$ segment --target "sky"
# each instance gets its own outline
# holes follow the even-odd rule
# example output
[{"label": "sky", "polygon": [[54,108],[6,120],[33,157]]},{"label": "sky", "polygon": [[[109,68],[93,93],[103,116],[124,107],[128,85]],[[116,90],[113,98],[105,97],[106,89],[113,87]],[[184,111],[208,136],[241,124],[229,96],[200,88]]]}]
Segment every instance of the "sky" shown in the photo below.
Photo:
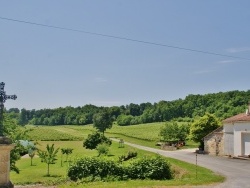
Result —
[{"label": "sky", "polygon": [[185,1],[181,0],[78,0],[71,1],[65,0],[38,0],[34,1],[22,0],[0,0],[0,82],[5,82],[5,90],[8,95],[17,94],[17,100],[6,100],[5,108],[34,109],[54,108],[70,106],[76,107],[91,104],[98,106],[120,106],[132,103],[139,104],[145,102],[155,103],[162,100],[170,101],[185,97],[190,94],[202,94],[222,92],[237,90],[244,91],[249,90],[250,50],[250,0],[212,0],[208,1],[192,0]]}]

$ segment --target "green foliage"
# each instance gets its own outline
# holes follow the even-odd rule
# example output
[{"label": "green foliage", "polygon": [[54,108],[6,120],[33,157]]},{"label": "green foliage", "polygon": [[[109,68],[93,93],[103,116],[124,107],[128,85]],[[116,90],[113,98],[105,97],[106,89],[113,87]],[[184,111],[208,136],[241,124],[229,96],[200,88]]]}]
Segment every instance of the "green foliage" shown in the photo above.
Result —
[{"label": "green foliage", "polygon": [[135,151],[128,151],[127,155],[123,155],[119,156],[119,162],[121,162],[129,160],[129,159],[137,157],[137,152]]},{"label": "green foliage", "polygon": [[189,133],[189,125],[183,124],[177,124],[177,122],[167,122],[164,127],[162,127],[160,131],[160,135],[164,141],[168,142],[175,143],[179,141],[185,141]]},{"label": "green foliage", "polygon": [[66,157],[66,163],[68,161],[68,157],[71,153],[72,155],[73,149],[71,148],[61,148],[61,152],[63,156],[65,153]]},{"label": "green foliage", "polygon": [[117,180],[123,180],[128,178],[131,179],[148,179],[159,180],[172,179],[173,177],[170,165],[163,157],[158,156],[151,158],[143,158],[133,162],[127,166],[122,166],[120,163],[108,160],[104,160],[95,158],[83,158],[78,160],[71,165],[68,170],[67,174],[70,179],[74,181],[80,180],[84,178],[90,178],[89,181],[100,180],[98,179],[104,180],[108,177],[112,177]]},{"label": "green foliage", "polygon": [[27,139],[26,130],[24,130],[20,127],[17,125],[16,121],[7,114],[4,114],[4,122],[3,120],[4,128],[4,135],[11,139],[12,143],[16,144],[15,145],[14,149],[10,151],[10,169],[16,172],[17,173],[19,173],[19,170],[16,165],[16,161],[20,159],[22,153],[26,152],[25,148],[20,144],[19,140],[22,140]]},{"label": "green foliage", "polygon": [[102,143],[98,145],[96,149],[98,152],[98,157],[102,155],[107,155],[109,152],[109,146],[106,144],[104,143]]},{"label": "green foliage", "polygon": [[83,142],[83,147],[85,147],[87,149],[96,149],[96,147],[100,144],[104,143],[108,145],[111,145],[112,143],[112,141],[108,138],[104,136],[105,135],[98,133],[100,132],[96,132],[92,134],[89,134],[87,139]]},{"label": "green foliage", "polygon": [[75,162],[71,164],[68,170],[67,175],[71,180],[75,181],[80,180],[84,178],[91,177],[91,181],[101,178],[102,179],[106,178],[109,176],[119,177],[121,180],[123,177],[123,173],[124,175],[123,169],[119,164],[113,161],[94,158],[85,157],[85,158],[80,159]]},{"label": "green foliage", "polygon": [[46,149],[46,151],[44,151],[38,150],[38,154],[41,159],[41,162],[43,162],[47,164],[47,173],[48,177],[50,175],[50,171],[49,170],[50,164],[55,164],[56,159],[57,160],[56,156],[57,158],[57,155],[59,148],[55,149],[54,146],[54,145],[53,143],[50,147],[49,144],[47,144]]},{"label": "green foliage", "polygon": [[[152,104],[148,102],[147,103],[123,105],[119,107],[115,106],[111,107],[99,107],[92,105],[87,105],[80,107],[69,107],[52,109],[30,110],[22,109],[21,112],[17,109],[11,109],[7,112],[14,118],[18,120],[19,124],[24,125],[28,123],[36,125],[81,125],[92,124],[94,119],[94,115],[98,114],[96,118],[98,119],[104,111],[108,111],[112,121],[117,121],[119,125],[132,125],[144,123],[161,122],[175,120],[181,122],[192,122],[193,118],[204,116],[206,112],[216,115],[219,119],[224,119],[231,116],[244,112],[250,98],[250,90],[246,91],[239,91],[235,91],[221,92],[202,95],[193,95],[191,94],[182,99],[167,101],[162,100],[157,103]],[[100,130],[101,132],[105,131],[105,126],[102,128],[100,124]],[[108,125],[105,122],[104,125]]]},{"label": "green foliage", "polygon": [[128,168],[128,178],[133,179],[148,179],[161,180],[172,179],[173,177],[170,164],[165,158],[158,156],[157,156],[153,158],[147,158],[147,157],[139,159],[140,160],[134,161],[132,162]]},{"label": "green foliage", "polygon": [[116,120],[118,125],[122,126],[129,125],[130,125],[133,118],[133,116],[131,115],[127,115],[121,114],[123,115],[118,116],[117,120]]},{"label": "green foliage", "polygon": [[221,126],[221,123],[218,118],[211,114],[207,113],[204,116],[196,120],[191,124],[190,131],[190,137],[193,141],[198,142],[200,142],[200,146],[203,147],[204,147],[203,143],[204,143],[202,139],[208,134],[220,126]]},{"label": "green foliage", "polygon": [[103,109],[100,113],[95,114],[93,117],[93,125],[96,129],[104,134],[104,133],[106,129],[110,129],[112,126],[112,118],[110,113],[107,109]]}]

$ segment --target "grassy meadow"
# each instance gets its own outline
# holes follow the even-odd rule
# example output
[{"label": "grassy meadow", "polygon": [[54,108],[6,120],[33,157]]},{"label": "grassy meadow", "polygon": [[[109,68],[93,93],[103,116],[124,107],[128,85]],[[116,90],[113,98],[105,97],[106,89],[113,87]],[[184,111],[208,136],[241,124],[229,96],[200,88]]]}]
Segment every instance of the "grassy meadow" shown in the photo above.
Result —
[{"label": "grassy meadow", "polygon": [[[37,156],[33,160],[33,164],[31,167],[31,159],[27,156],[18,161],[17,160],[17,165],[20,170],[20,174],[16,174],[15,172],[11,172],[11,181],[15,184],[34,184],[57,185],[57,187],[114,187],[155,187],[164,186],[197,185],[214,183],[223,181],[223,177],[215,174],[209,170],[201,167],[197,168],[198,175],[196,179],[196,166],[194,165],[177,160],[169,158],[168,159],[175,173],[175,178],[172,180],[159,181],[147,180],[138,180],[107,182],[72,182],[67,179],[66,175],[67,169],[71,162],[65,162],[65,156],[62,157],[60,149],[59,151],[56,164],[50,165],[50,177],[46,176],[47,170],[47,166],[45,163],[41,163],[41,160]],[[83,140],[95,130],[92,125],[82,126],[32,126],[30,125],[26,127],[31,140],[37,141],[37,147],[44,151],[47,144],[54,144],[56,148],[73,148],[73,153],[69,156],[68,161],[73,161],[79,158],[88,156],[93,157],[97,157],[99,153],[95,150],[88,150],[83,147]],[[147,124],[121,127],[116,125],[105,133],[106,136],[111,137],[122,138],[128,142],[135,143],[147,146],[156,147],[155,144],[158,140],[159,128],[165,124],[161,123],[153,123],[151,124]],[[113,141],[107,156],[100,156],[108,159],[117,161],[119,156],[126,155],[128,151],[138,151],[138,157],[149,156],[157,155],[156,154],[136,149],[126,145],[124,148],[119,148],[119,144]],[[190,145],[195,147],[196,143],[190,143]]]}]

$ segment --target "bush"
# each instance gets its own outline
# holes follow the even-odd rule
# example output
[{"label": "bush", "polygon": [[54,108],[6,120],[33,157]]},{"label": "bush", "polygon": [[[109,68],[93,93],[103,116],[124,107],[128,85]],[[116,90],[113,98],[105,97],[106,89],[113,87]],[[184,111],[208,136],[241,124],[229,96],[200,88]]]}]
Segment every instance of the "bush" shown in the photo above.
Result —
[{"label": "bush", "polygon": [[128,160],[132,158],[135,158],[137,156],[137,152],[135,151],[136,152],[130,151],[129,151],[125,157],[125,155],[121,155],[119,158],[119,162],[127,161]]},{"label": "bush", "polygon": [[93,182],[93,180],[101,178],[101,179],[113,177],[118,177],[118,179],[122,179],[124,172],[123,168],[117,163],[113,161],[99,159],[86,157],[79,160],[78,160],[69,167],[67,174],[70,179],[74,181],[80,180],[84,178],[91,178]]},{"label": "bush", "polygon": [[103,155],[107,155],[109,151],[108,145],[104,143],[100,144],[99,144],[96,149],[98,152],[98,156]]},{"label": "bush", "polygon": [[143,158],[134,162],[127,166],[123,166],[117,162],[102,159],[94,158],[90,158],[86,157],[78,160],[72,164],[70,166],[68,170],[67,175],[71,180],[75,181],[84,179],[88,181],[109,180],[114,180],[136,179],[145,179],[164,180],[173,178],[172,172],[170,168],[170,164],[163,158],[159,156],[152,158]]},{"label": "bush", "polygon": [[83,147],[85,147],[87,149],[96,149],[97,146],[102,143],[106,143],[105,144],[110,146],[112,143],[112,141],[108,138],[104,136],[104,135],[97,132],[93,134],[89,134],[87,139],[83,142]]},{"label": "bush", "polygon": [[143,158],[139,160],[132,163],[128,168],[128,178],[133,179],[150,179],[159,180],[172,179],[173,177],[170,165],[165,159],[159,156],[154,157],[156,158]]}]

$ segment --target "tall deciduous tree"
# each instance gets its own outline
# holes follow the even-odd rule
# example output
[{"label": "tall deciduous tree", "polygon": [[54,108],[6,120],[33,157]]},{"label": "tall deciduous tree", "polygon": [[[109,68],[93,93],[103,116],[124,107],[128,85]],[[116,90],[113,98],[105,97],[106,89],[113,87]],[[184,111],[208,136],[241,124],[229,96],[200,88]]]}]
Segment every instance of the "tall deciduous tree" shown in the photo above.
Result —
[{"label": "tall deciduous tree", "polygon": [[106,129],[110,129],[112,126],[112,118],[108,110],[107,109],[103,109],[102,112],[95,114],[93,118],[93,125],[96,129],[104,134],[104,133]]},{"label": "tall deciduous tree", "polygon": [[203,138],[208,134],[220,126],[221,126],[221,123],[218,118],[211,114],[207,113],[204,116],[198,119],[191,124],[190,131],[190,137],[193,141],[198,142],[200,142],[200,146],[203,150],[204,148],[204,143]]}]

